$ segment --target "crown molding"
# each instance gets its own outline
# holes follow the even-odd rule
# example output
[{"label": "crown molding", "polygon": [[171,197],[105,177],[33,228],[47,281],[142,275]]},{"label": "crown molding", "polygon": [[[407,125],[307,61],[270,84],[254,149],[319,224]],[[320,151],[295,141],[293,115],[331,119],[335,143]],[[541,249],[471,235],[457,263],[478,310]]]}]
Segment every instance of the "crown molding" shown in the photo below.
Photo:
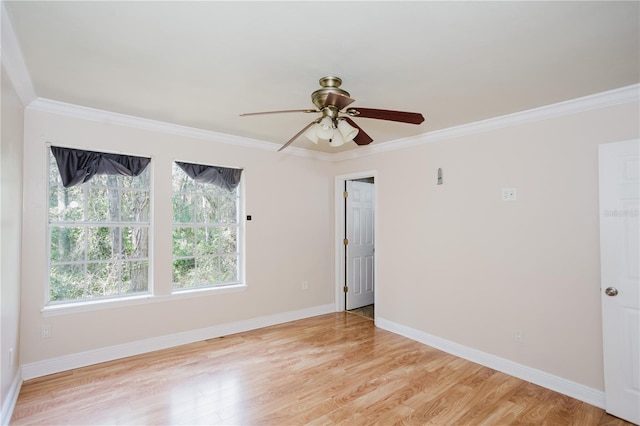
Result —
[{"label": "crown molding", "polygon": [[[488,131],[535,122],[628,103],[640,101],[640,83],[617,89],[510,114],[430,132],[416,136],[358,148],[338,153],[319,152],[297,147],[287,147],[287,154],[307,158],[335,162],[411,147],[448,139],[461,137]],[[91,108],[43,98],[37,98],[28,104],[27,109],[82,119],[175,135],[200,139],[207,141],[275,152],[279,147],[273,143],[206,130],[165,122]]]},{"label": "crown molding", "polygon": [[[44,112],[68,117],[133,128],[167,134],[204,140],[209,142],[222,143],[248,148],[276,152],[279,146],[272,143],[186,126],[134,116],[92,108],[43,98],[37,98],[25,108],[32,111]],[[288,154],[328,161],[333,154],[317,152],[295,147],[288,147]]]},{"label": "crown molding", "polygon": [[3,0],[0,5],[1,33],[1,61],[3,69],[11,81],[23,105],[28,105],[37,97],[25,61],[12,25],[7,12],[5,3]]},{"label": "crown molding", "polygon": [[488,119],[434,131],[413,137],[405,138],[365,147],[359,149],[333,154],[332,161],[341,161],[424,144],[448,139],[461,137],[488,131],[551,119],[608,107],[640,101],[640,83],[629,86],[557,103],[545,106]]}]

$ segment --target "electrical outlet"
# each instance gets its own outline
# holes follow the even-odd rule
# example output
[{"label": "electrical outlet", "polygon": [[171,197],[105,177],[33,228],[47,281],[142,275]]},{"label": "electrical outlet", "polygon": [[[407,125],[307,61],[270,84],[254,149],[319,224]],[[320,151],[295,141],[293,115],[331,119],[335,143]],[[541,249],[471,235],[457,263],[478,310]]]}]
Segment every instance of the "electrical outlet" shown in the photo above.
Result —
[{"label": "electrical outlet", "polygon": [[308,288],[308,282],[307,280],[303,280],[301,285],[302,289],[303,290],[307,290]]},{"label": "electrical outlet", "polygon": [[516,188],[503,188],[502,191],[502,200],[505,201],[516,201],[517,196],[517,192]]},{"label": "electrical outlet", "polygon": [[9,365],[11,369],[14,366],[15,360],[14,348],[10,348],[9,351]]},{"label": "electrical outlet", "polygon": [[514,332],[514,338],[515,342],[519,343],[523,343],[523,334],[521,329],[516,329]]},{"label": "electrical outlet", "polygon": [[42,326],[41,331],[41,338],[43,338],[43,339],[51,337],[51,326],[50,324],[46,324]]}]

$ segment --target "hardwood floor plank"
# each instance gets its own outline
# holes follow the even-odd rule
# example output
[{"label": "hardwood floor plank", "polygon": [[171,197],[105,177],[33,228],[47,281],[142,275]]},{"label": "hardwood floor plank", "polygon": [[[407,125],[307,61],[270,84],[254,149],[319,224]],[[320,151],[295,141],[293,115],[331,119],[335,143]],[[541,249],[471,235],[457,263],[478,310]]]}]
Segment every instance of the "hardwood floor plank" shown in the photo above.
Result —
[{"label": "hardwood floor plank", "polygon": [[414,411],[407,419],[410,423],[417,424],[431,424],[435,425],[442,424],[452,424],[452,419],[458,416],[461,410],[466,411],[468,401],[473,397],[473,393],[471,389],[465,386],[459,385],[455,385],[447,388],[445,392],[430,396],[425,402],[418,406],[414,406]]},{"label": "hardwood floor plank", "polygon": [[544,419],[542,423],[549,424],[556,424],[559,422],[567,422],[571,423],[575,415],[582,405],[582,402],[561,394],[554,394],[553,402],[553,406]]},{"label": "hardwood floor plank", "polygon": [[[494,417],[498,411],[502,414],[507,411],[501,403],[506,400],[508,402],[509,397],[522,385],[522,381],[502,373],[496,372],[476,390],[476,397],[472,398],[468,404],[469,408],[466,412],[460,411],[462,415],[452,419],[452,421],[461,424],[494,424],[498,419]],[[513,405],[510,402],[509,408]]]},{"label": "hardwood floor plank", "polygon": [[146,425],[202,424],[213,425],[451,425],[557,424],[619,426],[628,424],[595,407],[377,328],[370,319],[350,313],[335,313],[209,340],[78,369],[28,381],[23,384],[11,421],[11,425]]}]

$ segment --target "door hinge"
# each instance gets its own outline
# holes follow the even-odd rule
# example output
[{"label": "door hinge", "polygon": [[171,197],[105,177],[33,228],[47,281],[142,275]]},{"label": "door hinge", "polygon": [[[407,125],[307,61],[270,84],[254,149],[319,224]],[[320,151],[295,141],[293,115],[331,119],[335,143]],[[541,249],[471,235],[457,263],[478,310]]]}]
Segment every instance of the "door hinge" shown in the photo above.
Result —
[{"label": "door hinge", "polygon": [[343,241],[343,243],[345,246],[348,245],[348,240],[346,237]]},{"label": "door hinge", "polygon": [[343,289],[343,290],[346,294],[348,291],[348,286],[344,286]]},{"label": "door hinge", "polygon": [[348,198],[348,193],[349,192],[345,191],[343,193],[343,198]]}]

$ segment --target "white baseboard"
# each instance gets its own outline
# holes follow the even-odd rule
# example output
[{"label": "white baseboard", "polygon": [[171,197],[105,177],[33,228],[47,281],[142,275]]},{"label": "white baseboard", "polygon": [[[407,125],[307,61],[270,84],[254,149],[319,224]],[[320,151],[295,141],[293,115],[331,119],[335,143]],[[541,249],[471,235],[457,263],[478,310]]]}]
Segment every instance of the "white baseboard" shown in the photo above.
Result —
[{"label": "white baseboard", "polygon": [[201,329],[143,340],[125,344],[102,348],[45,360],[23,365],[21,375],[22,379],[26,380],[99,363],[191,343],[246,331],[325,314],[335,312],[335,307],[333,303],[299,310],[281,313],[218,325]]},{"label": "white baseboard", "polygon": [[2,403],[2,410],[1,414],[0,423],[2,426],[9,425],[20,391],[23,381],[20,369],[18,369],[7,394],[6,399]]},{"label": "white baseboard", "polygon": [[524,365],[453,342],[429,334],[382,318],[376,317],[376,326],[388,331],[398,334],[437,349],[518,378],[566,395],[600,408],[605,408],[605,396],[604,392]]}]

